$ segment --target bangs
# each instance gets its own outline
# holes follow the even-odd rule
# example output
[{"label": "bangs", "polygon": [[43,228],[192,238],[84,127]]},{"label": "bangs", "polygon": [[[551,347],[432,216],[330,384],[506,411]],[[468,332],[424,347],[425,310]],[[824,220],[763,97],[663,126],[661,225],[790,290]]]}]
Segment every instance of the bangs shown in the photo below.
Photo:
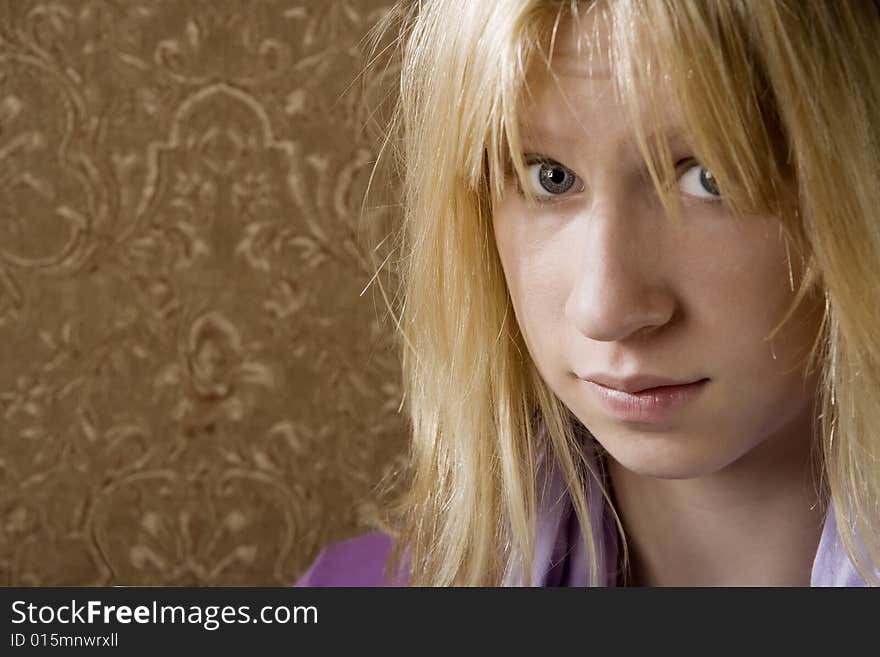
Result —
[{"label": "bangs", "polygon": [[[659,124],[658,107],[670,106],[688,130],[695,157],[712,172],[728,206],[738,214],[774,215],[785,222],[797,187],[788,158],[787,138],[779,119],[776,100],[751,39],[748,18],[741,6],[733,3],[678,3],[673,7],[665,3],[615,4],[613,53],[619,89],[631,111],[639,144],[656,185],[672,173],[663,166],[669,164],[668,147],[665,140],[658,145],[646,143],[642,125],[653,131]],[[667,202],[674,200],[664,193]]]}]

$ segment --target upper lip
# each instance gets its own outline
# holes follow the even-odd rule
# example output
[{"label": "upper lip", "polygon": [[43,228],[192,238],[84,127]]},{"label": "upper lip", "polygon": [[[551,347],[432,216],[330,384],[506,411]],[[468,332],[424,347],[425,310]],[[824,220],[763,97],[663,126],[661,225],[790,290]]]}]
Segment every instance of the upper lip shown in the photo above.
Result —
[{"label": "upper lip", "polygon": [[636,393],[651,388],[663,386],[670,386],[685,385],[703,380],[702,378],[683,380],[677,380],[666,377],[644,374],[635,375],[622,378],[615,377],[599,373],[600,374],[591,374],[581,378],[605,387],[628,393]]}]

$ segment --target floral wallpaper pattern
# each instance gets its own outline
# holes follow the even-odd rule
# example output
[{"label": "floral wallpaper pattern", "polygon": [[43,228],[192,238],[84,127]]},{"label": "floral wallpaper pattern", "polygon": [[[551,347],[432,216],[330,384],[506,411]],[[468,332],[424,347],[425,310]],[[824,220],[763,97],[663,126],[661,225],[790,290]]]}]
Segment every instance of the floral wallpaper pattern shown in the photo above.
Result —
[{"label": "floral wallpaper pattern", "polygon": [[375,272],[362,224],[386,222],[385,209],[361,206],[379,146],[367,127],[375,109],[370,90],[384,87],[394,70],[365,66],[365,37],[390,3],[365,0],[0,0],[0,584],[8,586],[109,585],[290,585],[325,544],[366,531],[380,523],[375,485],[402,457],[405,436],[397,355],[380,296],[369,284]]}]

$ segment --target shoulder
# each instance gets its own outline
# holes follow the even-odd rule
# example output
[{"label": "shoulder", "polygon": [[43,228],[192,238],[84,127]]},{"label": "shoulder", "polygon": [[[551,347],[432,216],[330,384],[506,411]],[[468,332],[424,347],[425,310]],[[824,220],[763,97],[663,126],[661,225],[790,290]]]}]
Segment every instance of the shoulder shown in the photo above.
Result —
[{"label": "shoulder", "polygon": [[331,544],[322,550],[308,569],[293,586],[300,587],[378,587],[385,586],[384,570],[387,559],[393,546],[393,538],[385,533],[376,531],[355,538]]},{"label": "shoulder", "polygon": [[[867,583],[856,569],[839,535],[835,511],[833,504],[829,504],[819,546],[813,564],[811,579],[811,587],[865,587]],[[856,535],[855,539],[862,553],[861,555],[867,564],[871,564],[871,559],[860,536]],[[880,580],[880,568],[875,567],[875,576]]]}]

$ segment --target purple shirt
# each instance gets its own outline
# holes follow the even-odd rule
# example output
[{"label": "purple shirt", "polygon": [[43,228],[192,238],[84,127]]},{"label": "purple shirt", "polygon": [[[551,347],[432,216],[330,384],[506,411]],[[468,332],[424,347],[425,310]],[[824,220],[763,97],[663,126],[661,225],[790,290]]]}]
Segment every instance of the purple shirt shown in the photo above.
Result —
[{"label": "purple shirt", "polygon": [[[532,580],[535,586],[589,586],[587,553],[580,539],[579,522],[567,495],[560,475],[552,467],[540,496],[537,519],[537,539]],[[324,549],[295,585],[300,587],[365,586],[385,586],[384,567],[394,539],[378,531],[363,536],[334,544]],[[812,565],[811,587],[866,586],[849,559],[839,539],[833,507],[829,504],[818,549]],[[617,542],[616,531],[606,502],[597,483],[592,482],[587,492],[587,500],[595,535],[600,542],[597,552],[600,575],[599,586],[616,586]]]}]

